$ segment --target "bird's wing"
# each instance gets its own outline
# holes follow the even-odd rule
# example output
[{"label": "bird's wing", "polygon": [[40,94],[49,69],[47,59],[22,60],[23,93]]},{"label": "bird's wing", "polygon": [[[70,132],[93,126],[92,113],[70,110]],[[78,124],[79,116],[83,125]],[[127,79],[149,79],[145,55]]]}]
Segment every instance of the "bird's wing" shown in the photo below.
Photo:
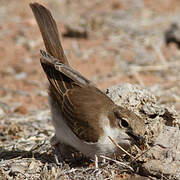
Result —
[{"label": "bird's wing", "polygon": [[[53,96],[59,105],[67,123],[71,129],[79,138],[88,142],[95,142],[98,140],[99,136],[101,130],[98,129],[99,124],[97,119],[100,118],[96,114],[97,109],[101,108],[101,102],[97,101],[102,98],[98,98],[101,95],[103,100],[105,95],[99,90],[91,84],[91,82],[84,77],[79,73],[71,68],[71,67],[58,62],[57,60],[48,54],[44,51],[41,51],[41,59],[40,59],[43,69],[46,74],[51,86],[49,87],[51,88],[50,92],[50,96]],[[85,113],[88,111],[89,113]]]}]

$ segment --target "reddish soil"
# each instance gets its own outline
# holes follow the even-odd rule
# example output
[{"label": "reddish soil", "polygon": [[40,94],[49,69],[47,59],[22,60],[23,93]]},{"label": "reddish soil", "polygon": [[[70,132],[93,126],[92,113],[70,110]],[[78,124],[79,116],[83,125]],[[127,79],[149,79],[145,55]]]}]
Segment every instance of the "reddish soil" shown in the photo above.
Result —
[{"label": "reddish soil", "polygon": [[[39,62],[39,50],[44,48],[43,42],[38,28],[28,4],[30,0],[26,1],[20,0],[17,1],[1,0],[0,27],[0,83],[0,101],[7,104],[11,107],[15,108],[16,112],[25,113],[32,110],[47,108],[47,94],[45,93],[47,88],[47,80],[43,72]],[[112,53],[111,47],[107,47],[109,43],[109,36],[108,31],[102,35],[98,35],[99,31],[92,33],[88,39],[71,38],[61,37],[63,46],[67,53],[67,55],[71,65],[85,76],[96,83],[102,90],[118,83],[130,82],[135,84],[140,83],[136,76],[132,73],[121,72],[113,74],[114,70],[118,65],[114,55]],[[38,1],[49,7],[52,11],[63,34],[66,30],[65,26],[69,18],[66,9],[70,8],[73,12],[77,16],[87,12],[97,13],[97,19],[99,14],[106,13],[110,13],[117,10],[129,11],[131,7],[128,2],[114,0],[103,3],[103,1],[85,2],[80,1],[61,3],[57,1]],[[150,12],[156,17],[167,14],[177,13],[180,8],[180,3],[178,0],[168,1],[160,0],[157,2],[145,0],[144,3],[144,11],[136,12],[137,16],[148,17]],[[175,78],[168,78],[161,73],[150,71],[148,72],[139,72],[138,76],[143,85],[150,86],[160,83],[164,87],[169,86],[179,86],[179,70],[177,73]],[[168,47],[164,45],[162,45],[161,50],[166,60],[169,62],[172,56],[177,56],[179,49],[174,45]],[[131,50],[127,49],[121,55],[127,63],[137,63],[132,60],[136,55],[134,46]],[[98,50],[91,53],[84,58],[89,51],[97,49],[104,50],[106,55],[101,55]],[[63,17],[61,19],[61,11],[63,7],[60,6],[64,6]],[[149,31],[152,31],[154,27],[150,27]],[[157,60],[159,58],[153,50]],[[117,51],[119,51],[120,47],[117,47]],[[83,55],[78,55],[78,53],[83,53]],[[80,2],[82,6],[78,7]],[[78,52],[76,50],[75,46],[77,46]],[[179,107],[179,103],[177,103],[177,107]],[[22,106],[24,110],[20,110]]]}]

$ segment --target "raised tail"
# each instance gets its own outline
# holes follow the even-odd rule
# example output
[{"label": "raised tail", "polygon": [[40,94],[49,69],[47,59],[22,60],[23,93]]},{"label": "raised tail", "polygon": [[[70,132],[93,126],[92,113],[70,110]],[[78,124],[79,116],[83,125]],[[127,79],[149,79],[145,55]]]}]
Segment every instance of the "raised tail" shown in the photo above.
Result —
[{"label": "raised tail", "polygon": [[69,65],[68,61],[64,53],[64,51],[62,47],[60,39],[59,34],[56,23],[51,14],[50,11],[43,6],[37,3],[30,3],[30,6],[32,10],[38,25],[43,38],[44,42],[47,52],[55,58],[58,59],[59,62],[64,64]]}]

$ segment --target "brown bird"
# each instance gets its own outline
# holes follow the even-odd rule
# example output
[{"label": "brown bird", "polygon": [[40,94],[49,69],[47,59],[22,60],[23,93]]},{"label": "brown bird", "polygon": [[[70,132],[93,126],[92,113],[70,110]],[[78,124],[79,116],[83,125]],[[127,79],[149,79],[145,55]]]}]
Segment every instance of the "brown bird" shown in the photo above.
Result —
[{"label": "brown bird", "polygon": [[30,5],[40,29],[47,52],[41,50],[41,56],[40,61],[44,71],[49,81],[49,103],[51,108],[52,122],[55,128],[56,141],[72,147],[81,152],[88,157],[94,158],[95,155],[102,155],[111,156],[114,154],[121,154],[122,152],[112,142],[109,137],[110,137],[118,144],[125,149],[128,149],[132,144],[136,144],[138,147],[142,147],[144,140],[143,136],[145,131],[144,120],[131,111],[115,104],[111,99],[88,80],[70,66],[62,48],[56,23],[48,9],[37,3],[30,4]]}]

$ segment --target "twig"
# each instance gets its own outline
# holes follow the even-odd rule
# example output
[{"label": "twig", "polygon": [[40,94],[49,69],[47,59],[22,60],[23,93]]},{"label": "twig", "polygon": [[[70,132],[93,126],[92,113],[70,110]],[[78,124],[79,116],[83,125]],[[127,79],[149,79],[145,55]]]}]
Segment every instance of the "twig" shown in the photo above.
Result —
[{"label": "twig", "polygon": [[166,65],[149,65],[147,66],[135,66],[131,67],[131,69],[134,73],[134,71],[138,72],[151,71],[164,71],[170,66]]},{"label": "twig", "polygon": [[[136,157],[131,161],[131,163],[138,159],[140,158],[138,157],[140,157],[146,153],[151,149],[156,146],[160,144],[155,144],[154,146],[149,148]],[[163,148],[166,148],[164,147],[160,146]]]},{"label": "twig", "polygon": [[154,65],[138,66],[137,65],[135,66],[130,67],[130,69],[133,73],[134,71],[138,72],[153,71],[151,72],[158,71],[165,71],[169,69],[170,68],[179,67],[180,65],[178,61],[174,61],[176,62],[171,62],[163,64]]},{"label": "twig", "polygon": [[45,144],[46,140],[45,140],[40,144],[35,145],[28,151],[31,152],[32,152],[38,149]]},{"label": "twig", "polygon": [[98,169],[98,158],[96,154],[95,157],[95,168]]},{"label": "twig", "polygon": [[114,145],[120,149],[129,156],[133,159],[135,158],[123,148],[118,144],[109,136],[108,136],[110,140],[111,140]]},{"label": "twig", "polygon": [[30,152],[33,156],[33,152],[38,149],[45,144],[46,140],[44,140],[41,144],[37,144],[36,146],[36,144],[28,151],[24,153],[20,156],[21,158],[30,154]]},{"label": "twig", "polygon": [[144,82],[143,81],[141,77],[140,79],[139,72],[138,71],[134,71],[130,74],[132,74],[140,85],[144,87]]},{"label": "twig", "polygon": [[143,152],[132,160],[131,163],[135,161],[140,158],[143,154],[147,153],[152,147],[150,147],[150,148]]},{"label": "twig", "polygon": [[152,45],[157,55],[158,55],[161,62],[161,63],[166,64],[167,64],[167,62],[159,46],[155,45]]},{"label": "twig", "polygon": [[112,161],[116,163],[124,166],[128,168],[133,171],[135,170],[130,166],[126,164],[116,160],[110,158],[102,155],[100,155],[100,157],[110,161]]}]

